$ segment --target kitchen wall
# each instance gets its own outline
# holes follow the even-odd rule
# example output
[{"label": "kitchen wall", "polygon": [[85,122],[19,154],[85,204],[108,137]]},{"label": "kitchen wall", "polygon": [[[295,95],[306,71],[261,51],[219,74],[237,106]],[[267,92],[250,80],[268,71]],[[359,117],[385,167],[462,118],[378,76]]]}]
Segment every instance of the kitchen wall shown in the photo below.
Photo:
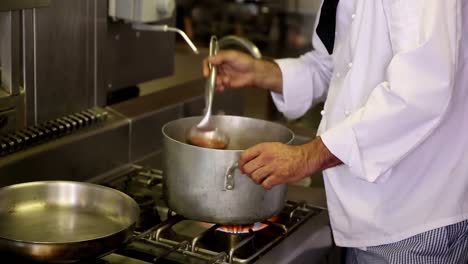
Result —
[{"label": "kitchen wall", "polygon": [[[260,49],[263,55],[274,58],[285,57],[296,57],[312,48],[311,39],[315,16],[320,5],[321,0],[304,0],[268,1],[268,4],[248,4],[243,1],[217,1],[205,0],[201,1],[179,0],[177,12],[176,25],[185,31],[197,45],[200,50],[200,54],[194,54],[180,37],[176,35],[176,43],[175,70],[173,75],[140,84],[140,95],[145,95],[183,83],[198,79],[203,78],[201,70],[202,61],[207,55],[207,46],[210,34],[215,34],[219,37],[229,34],[241,35],[253,41]],[[277,113],[267,93],[247,90],[241,92],[243,98],[242,102],[246,107],[244,115],[269,119],[281,119],[281,115]],[[306,121],[306,125],[312,128],[316,126],[317,120],[313,120],[309,125]],[[264,32],[264,26],[268,26],[269,32]],[[315,115],[311,114],[312,118],[316,119]],[[233,15],[237,11],[238,15]]]}]

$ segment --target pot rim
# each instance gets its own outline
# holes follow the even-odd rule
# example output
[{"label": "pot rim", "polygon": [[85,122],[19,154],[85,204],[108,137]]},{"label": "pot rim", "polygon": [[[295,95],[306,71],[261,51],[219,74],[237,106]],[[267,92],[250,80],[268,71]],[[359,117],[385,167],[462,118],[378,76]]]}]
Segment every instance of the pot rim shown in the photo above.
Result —
[{"label": "pot rim", "polygon": [[[182,120],[187,120],[191,119],[202,118],[202,116],[192,116],[188,117],[185,117],[177,119],[170,121],[163,125],[162,129],[161,129],[163,136],[173,142],[181,144],[195,149],[199,149],[215,151],[222,152],[238,152],[246,150],[244,149],[216,149],[201,147],[183,142],[182,142],[171,137],[166,133],[166,130],[168,126],[175,122],[179,122]],[[269,123],[281,126],[288,131],[291,136],[291,137],[288,142],[283,143],[289,145],[294,141],[295,137],[295,135],[293,131],[289,128],[280,123],[266,120],[248,117],[231,115],[214,115],[212,116],[221,117],[233,117],[238,118],[247,119]]]}]

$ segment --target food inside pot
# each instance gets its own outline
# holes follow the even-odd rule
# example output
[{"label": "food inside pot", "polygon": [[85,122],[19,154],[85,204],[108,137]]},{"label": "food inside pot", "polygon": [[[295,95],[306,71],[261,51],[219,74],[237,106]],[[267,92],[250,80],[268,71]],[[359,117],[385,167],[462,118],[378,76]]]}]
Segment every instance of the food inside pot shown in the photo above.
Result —
[{"label": "food inside pot", "polygon": [[215,149],[226,149],[227,145],[226,143],[220,140],[203,138],[204,137],[192,137],[187,140],[189,144],[201,147]]}]

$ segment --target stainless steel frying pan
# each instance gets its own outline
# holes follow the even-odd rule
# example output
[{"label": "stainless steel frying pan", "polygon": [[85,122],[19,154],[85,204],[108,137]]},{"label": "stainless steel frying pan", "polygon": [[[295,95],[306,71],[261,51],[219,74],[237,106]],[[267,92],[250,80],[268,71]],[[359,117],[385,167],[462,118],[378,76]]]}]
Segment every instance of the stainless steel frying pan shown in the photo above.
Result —
[{"label": "stainless steel frying pan", "polygon": [[19,184],[6,187],[0,189],[0,253],[35,261],[60,263],[71,262],[98,257],[107,254],[116,249],[130,238],[139,214],[139,207],[132,198],[116,190],[98,185],[88,183],[59,181],[46,181]]}]

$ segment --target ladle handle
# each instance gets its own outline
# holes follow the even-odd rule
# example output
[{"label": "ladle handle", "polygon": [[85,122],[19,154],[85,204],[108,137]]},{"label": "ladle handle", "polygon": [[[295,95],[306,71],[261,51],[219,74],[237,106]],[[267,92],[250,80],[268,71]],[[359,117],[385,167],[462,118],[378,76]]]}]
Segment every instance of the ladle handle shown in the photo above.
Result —
[{"label": "ladle handle", "polygon": [[[206,107],[206,111],[205,116],[210,116],[213,102],[214,92],[216,85],[217,69],[218,68],[213,65],[209,64],[210,72],[208,79],[206,83],[205,92],[205,100],[207,104]],[[212,36],[210,40],[209,52],[209,56],[213,56],[217,54],[218,50],[218,41],[216,36]]]}]

